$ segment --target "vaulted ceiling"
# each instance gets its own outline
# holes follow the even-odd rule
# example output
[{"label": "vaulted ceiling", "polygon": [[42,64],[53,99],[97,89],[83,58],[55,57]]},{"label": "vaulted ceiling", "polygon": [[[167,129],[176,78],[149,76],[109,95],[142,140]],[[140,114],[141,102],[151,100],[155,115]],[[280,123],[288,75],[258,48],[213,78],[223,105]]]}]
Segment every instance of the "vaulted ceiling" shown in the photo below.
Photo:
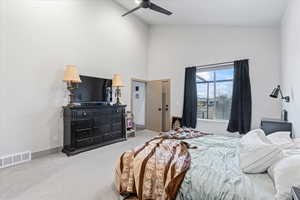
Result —
[{"label": "vaulted ceiling", "polygon": [[[150,10],[141,9],[134,13],[147,23],[150,24],[205,24],[228,25],[247,26],[275,26],[280,24],[281,18],[286,8],[288,0],[152,0],[152,2],[166,8],[174,13],[172,16],[165,16]],[[137,6],[135,0],[114,0],[124,7],[124,12]]]}]

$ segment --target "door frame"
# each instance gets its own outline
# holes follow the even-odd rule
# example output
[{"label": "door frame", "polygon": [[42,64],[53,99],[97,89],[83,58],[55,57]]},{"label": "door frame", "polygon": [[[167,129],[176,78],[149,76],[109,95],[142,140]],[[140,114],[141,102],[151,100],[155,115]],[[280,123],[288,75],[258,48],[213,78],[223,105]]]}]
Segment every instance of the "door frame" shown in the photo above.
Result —
[{"label": "door frame", "polygon": [[166,120],[169,120],[169,130],[172,130],[172,123],[171,108],[171,100],[172,102],[171,96],[172,98],[171,93],[171,79],[161,79],[163,80],[159,80],[163,82],[167,81],[169,85],[169,98],[168,107],[169,115],[169,119]]},{"label": "door frame", "polygon": [[[146,106],[147,108],[146,104],[147,106],[147,85],[148,81],[146,80],[134,78],[131,78],[131,83],[130,81],[131,87],[130,86],[131,90],[130,93],[131,93],[130,97],[131,109],[130,109],[133,114],[133,107],[134,105],[133,100],[133,96],[134,86],[133,82],[140,82],[145,83],[145,92],[144,90],[145,94],[145,113],[144,111],[145,115],[144,118],[145,122],[144,127],[141,127],[146,129],[147,128],[146,125],[147,111]],[[135,115],[134,118],[136,117]]]},{"label": "door frame", "polygon": [[147,98],[148,100],[147,95],[148,95],[147,90],[147,86],[148,82],[153,81],[168,81],[170,86],[170,95],[169,99],[170,99],[169,105],[170,119],[169,118],[170,124],[170,131],[172,128],[172,122],[171,109],[172,97],[171,93],[172,83],[170,78],[154,80],[147,80],[135,78],[131,78],[130,85],[131,83],[131,89],[130,93],[131,93],[130,97],[131,109],[130,109],[133,114],[133,90],[134,90],[133,86],[133,82],[140,82],[145,83],[145,116],[145,124],[144,128],[147,129]]}]

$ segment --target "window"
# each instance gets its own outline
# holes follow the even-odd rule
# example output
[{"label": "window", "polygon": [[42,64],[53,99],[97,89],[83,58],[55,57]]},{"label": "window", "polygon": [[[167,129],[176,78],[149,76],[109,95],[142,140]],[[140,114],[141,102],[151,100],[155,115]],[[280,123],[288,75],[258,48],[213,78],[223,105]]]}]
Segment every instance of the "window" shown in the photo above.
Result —
[{"label": "window", "polygon": [[233,78],[234,70],[232,65],[226,66],[219,66],[206,68],[204,67],[199,67],[196,74],[197,86],[198,105],[197,110],[197,114],[198,118],[203,119],[224,120],[228,120],[230,117],[231,106],[232,100]]}]

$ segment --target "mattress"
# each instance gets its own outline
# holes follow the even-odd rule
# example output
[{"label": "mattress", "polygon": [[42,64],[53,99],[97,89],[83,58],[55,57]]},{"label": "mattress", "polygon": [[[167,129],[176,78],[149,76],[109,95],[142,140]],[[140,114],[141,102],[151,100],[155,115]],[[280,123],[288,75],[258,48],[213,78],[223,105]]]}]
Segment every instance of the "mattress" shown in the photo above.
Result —
[{"label": "mattress", "polygon": [[239,146],[240,138],[236,137],[214,136],[205,136],[207,137],[185,140],[193,146],[197,146],[197,149],[190,149],[192,160],[191,166],[185,177],[177,196],[176,200],[273,200],[275,193],[272,181],[267,174],[252,174],[254,175],[245,174],[240,170],[239,163]]}]

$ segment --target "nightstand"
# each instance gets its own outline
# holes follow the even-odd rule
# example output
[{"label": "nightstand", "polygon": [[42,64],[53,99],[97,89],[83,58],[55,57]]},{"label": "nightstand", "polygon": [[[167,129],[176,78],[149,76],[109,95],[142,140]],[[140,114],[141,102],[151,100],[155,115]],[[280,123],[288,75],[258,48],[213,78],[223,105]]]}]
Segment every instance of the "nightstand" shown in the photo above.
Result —
[{"label": "nightstand", "polygon": [[292,187],[292,192],[291,190],[292,194],[292,199],[295,200],[300,200],[300,188],[294,187]]},{"label": "nightstand", "polygon": [[293,138],[292,127],[292,123],[278,119],[271,119],[265,118],[261,120],[261,127],[262,131],[263,129],[267,136],[268,135],[275,132],[280,131],[287,131],[291,133],[291,138]]}]

